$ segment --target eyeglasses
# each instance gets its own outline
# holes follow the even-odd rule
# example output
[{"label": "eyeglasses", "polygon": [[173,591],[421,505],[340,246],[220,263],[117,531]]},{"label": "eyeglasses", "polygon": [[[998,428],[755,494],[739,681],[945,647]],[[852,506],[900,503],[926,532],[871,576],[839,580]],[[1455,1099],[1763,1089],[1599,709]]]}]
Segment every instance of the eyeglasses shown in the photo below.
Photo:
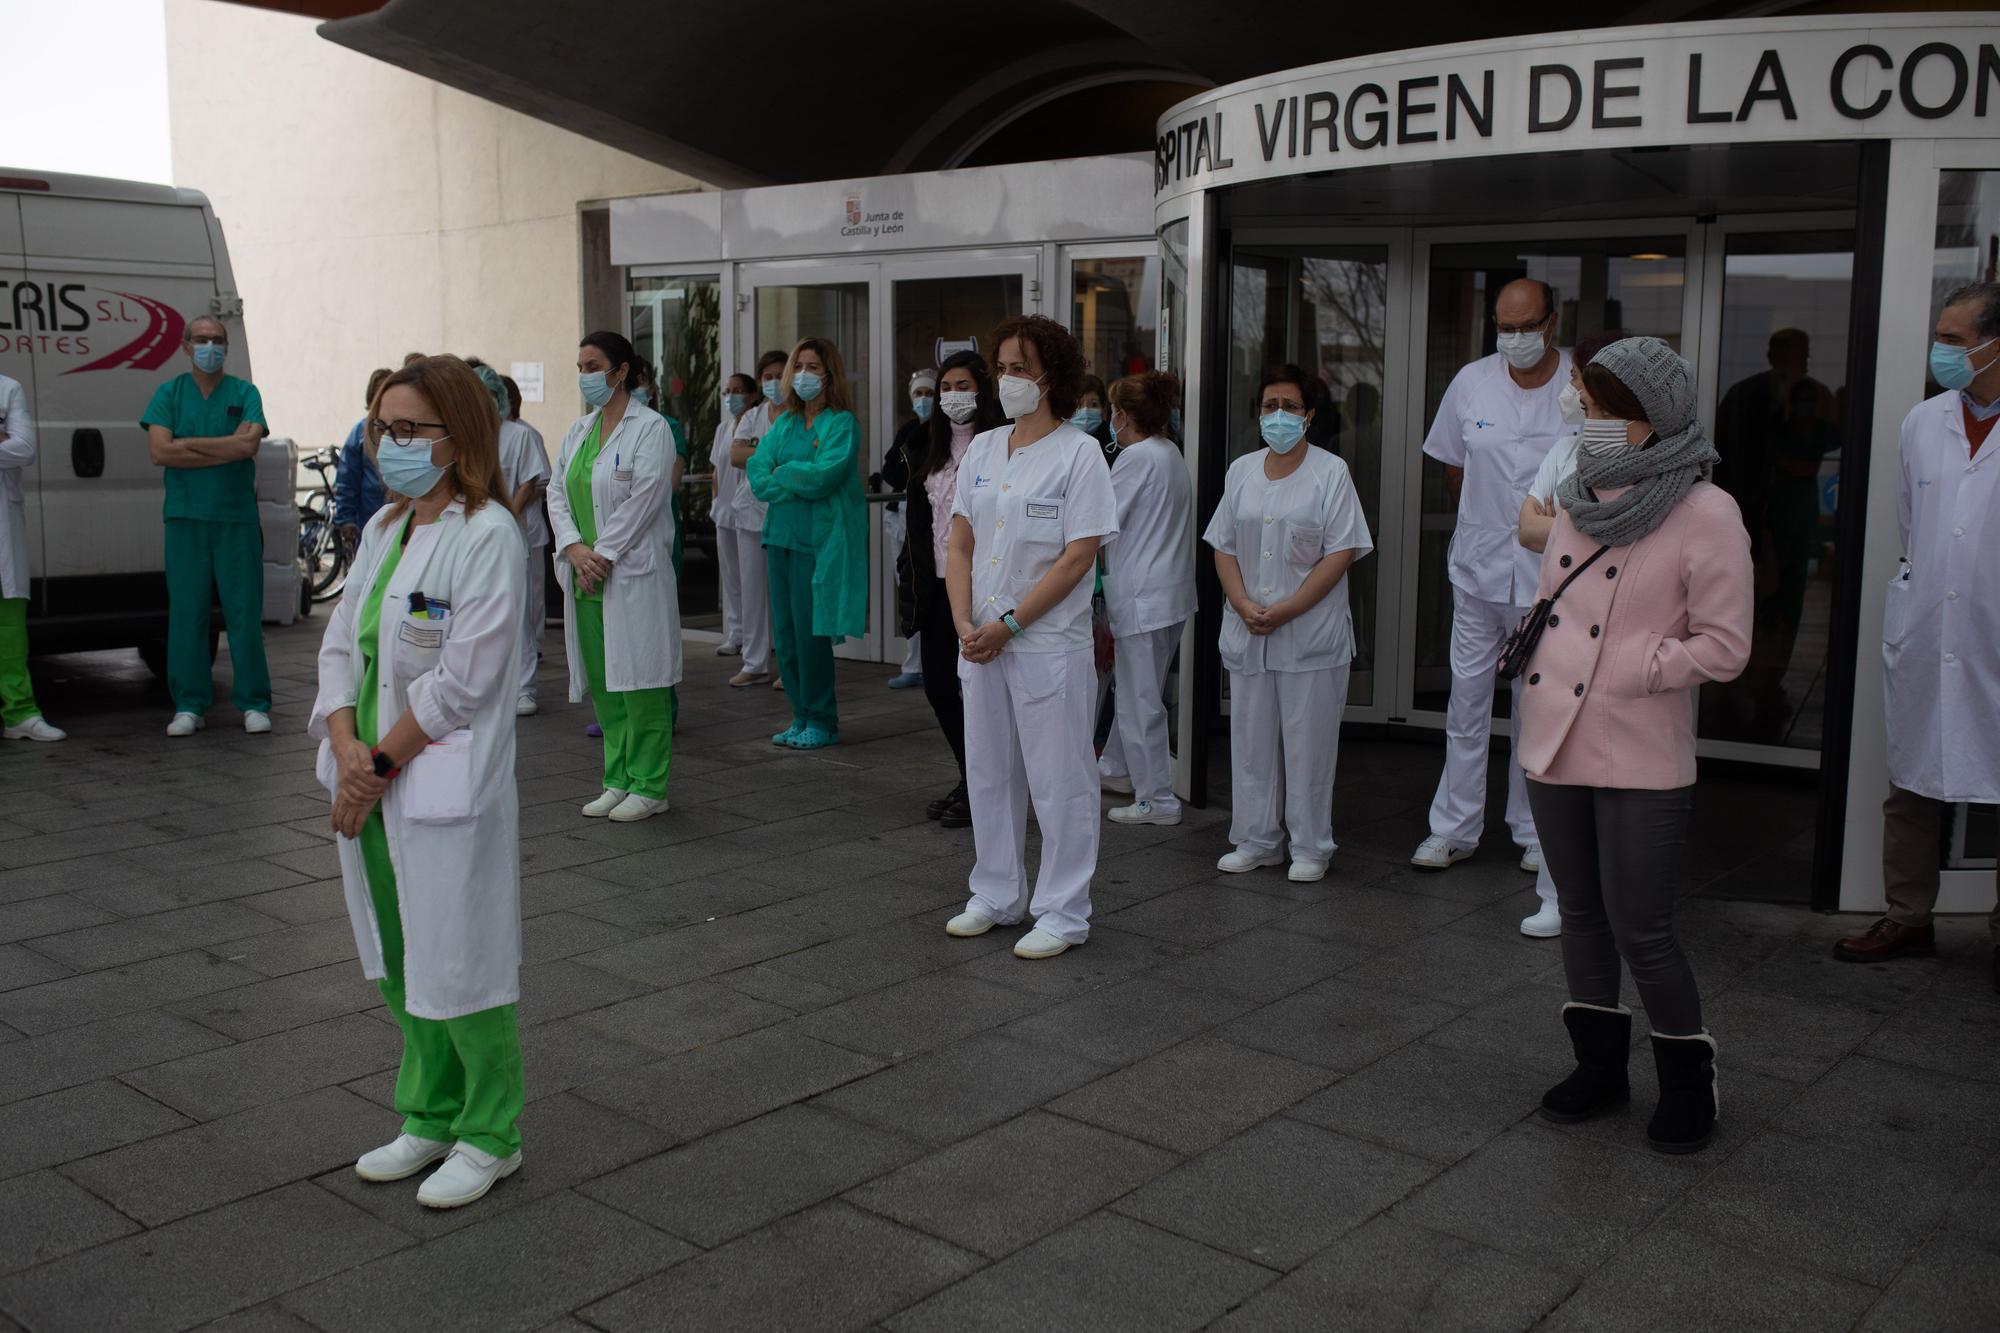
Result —
[{"label": "eyeglasses", "polygon": [[1496,323],[1497,332],[1504,335],[1538,331],[1548,324],[1554,312],[1550,311],[1540,318],[1524,323],[1518,324]]},{"label": "eyeglasses", "polygon": [[431,428],[442,430],[448,429],[445,423],[399,419],[387,422],[377,419],[369,423],[370,432],[378,439],[386,436],[397,442],[409,441],[420,429]]}]

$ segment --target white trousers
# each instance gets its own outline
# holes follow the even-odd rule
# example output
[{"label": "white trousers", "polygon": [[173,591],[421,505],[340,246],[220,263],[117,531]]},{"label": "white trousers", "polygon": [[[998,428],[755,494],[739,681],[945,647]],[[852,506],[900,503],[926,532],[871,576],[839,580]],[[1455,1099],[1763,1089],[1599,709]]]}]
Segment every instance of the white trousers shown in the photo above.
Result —
[{"label": "white trousers", "polygon": [[739,528],[717,528],[717,550],[730,552],[719,560],[725,606],[725,625],[729,624],[729,607],[734,606],[735,632],[724,631],[727,637],[742,648],[741,671],[757,675],[770,670],[771,632],[767,561],[760,532]]},{"label": "white trousers", "polygon": [[[1095,674],[1091,647],[1053,653],[1005,651],[991,663],[974,665],[958,659],[965,711],[966,773],[976,852],[968,906],[1001,924],[1015,924],[1031,911],[1037,927],[1073,944],[1088,937],[1089,891],[1098,858],[1100,809],[1091,727]],[[1042,834],[1041,862],[1031,901],[1025,863],[1026,817],[1031,799]]]},{"label": "white trousers", "polygon": [[1536,892],[1543,903],[1551,906],[1556,905],[1558,900],[1557,891],[1545,860],[1543,867],[1539,872],[1536,883]]},{"label": "white trousers", "polygon": [[537,692],[536,679],[546,621],[546,589],[550,571],[548,546],[530,546],[527,551],[527,585],[524,603],[519,661],[518,692],[533,697]]},{"label": "white trousers", "polygon": [[736,545],[731,538],[731,531],[718,525],[716,529],[716,552],[718,568],[718,592],[723,622],[722,635],[724,645],[740,647],[742,642],[742,632],[739,596],[736,589],[739,578],[740,561]]},{"label": "white trousers", "polygon": [[[1269,671],[1252,674],[1230,673],[1230,718],[1233,814],[1229,839],[1238,850],[1266,855],[1281,848],[1287,832],[1293,860],[1327,863],[1337,847],[1332,835],[1331,812],[1341,721],[1348,690],[1350,666],[1305,671]],[[1125,708],[1121,690],[1118,710]]]},{"label": "white trousers", "polygon": [[908,637],[906,654],[901,667],[901,675],[919,675],[923,673],[923,666],[921,654],[921,630]]},{"label": "white trousers", "polygon": [[1163,695],[1168,671],[1184,625],[1179,624],[1116,639],[1113,671],[1116,693],[1114,723],[1098,765],[1102,776],[1131,778],[1135,801],[1145,801],[1162,814],[1178,812],[1181,806],[1173,790],[1167,710]]},{"label": "white trousers", "polygon": [[[1454,613],[1451,652],[1452,685],[1446,719],[1446,761],[1429,816],[1430,832],[1459,846],[1477,846],[1482,836],[1486,809],[1486,780],[1493,696],[1498,662],[1506,641],[1529,608],[1480,600],[1454,590]],[[1524,777],[1518,759],[1522,680],[1512,681],[1513,699],[1506,819],[1515,841],[1522,849],[1538,845]]]}]

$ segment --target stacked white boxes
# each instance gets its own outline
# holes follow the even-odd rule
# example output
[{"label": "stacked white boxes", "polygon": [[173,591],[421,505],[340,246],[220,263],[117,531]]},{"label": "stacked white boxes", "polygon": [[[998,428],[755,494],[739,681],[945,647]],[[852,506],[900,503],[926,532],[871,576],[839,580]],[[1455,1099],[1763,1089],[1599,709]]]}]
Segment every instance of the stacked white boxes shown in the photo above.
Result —
[{"label": "stacked white boxes", "polygon": [[295,492],[298,460],[296,447],[291,439],[265,438],[256,457],[256,493],[262,537],[263,563],[262,619],[266,623],[289,625],[299,618],[303,575],[298,551],[301,525]]}]

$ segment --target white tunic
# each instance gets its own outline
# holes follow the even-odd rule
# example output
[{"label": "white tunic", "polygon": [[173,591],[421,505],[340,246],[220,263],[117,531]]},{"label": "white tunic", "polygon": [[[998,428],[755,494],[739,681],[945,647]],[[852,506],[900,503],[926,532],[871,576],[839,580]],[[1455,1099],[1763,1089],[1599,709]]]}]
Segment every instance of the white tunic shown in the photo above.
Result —
[{"label": "white tunic", "polygon": [[[1090,435],[1064,422],[1047,436],[1008,455],[1012,424],[973,437],[958,471],[952,514],[967,519],[974,536],[971,617],[980,627],[1015,609],[1048,572],[1070,542],[1089,537],[1107,538],[1119,532],[1114,494],[1101,446]],[[1008,644],[1007,652],[1060,652],[1091,646],[1090,605],[1094,580],[1084,576],[1061,602]]]},{"label": "white tunic", "polygon": [[1561,390],[1569,383],[1570,353],[1562,349],[1555,373],[1540,388],[1524,390],[1511,379],[1505,360],[1496,353],[1464,366],[1451,382],[1424,443],[1423,453],[1464,472],[1456,525],[1447,559],[1452,587],[1477,599],[1514,606],[1532,605],[1539,583],[1539,554],[1521,548],[1516,540],[1520,510],[1538,469],[1556,443],[1575,430],[1561,419]]},{"label": "white tunic", "polygon": [[[737,485],[733,499],[734,520],[728,526],[763,534],[768,503],[757,499],[748,484],[744,468],[734,468]],[[774,407],[767,401],[760,401],[736,423],[733,437],[734,441],[753,442],[760,440],[769,429],[776,415]]]},{"label": "white tunic", "polygon": [[[1260,449],[1237,459],[1226,474],[1224,495],[1202,538],[1212,548],[1237,559],[1248,597],[1267,607],[1294,595],[1323,556],[1350,549],[1357,560],[1373,551],[1372,540],[1345,462],[1328,451],[1301,444],[1307,457],[1291,476],[1273,481],[1264,472],[1269,449]],[[1236,673],[1319,670],[1347,665],[1355,655],[1346,575],[1310,610],[1265,636],[1251,635],[1235,608],[1226,604],[1218,648],[1226,669]]]},{"label": "white tunic", "polygon": [[1530,493],[1545,503],[1554,504],[1556,491],[1565,480],[1576,471],[1581,439],[1579,432],[1561,440],[1551,449],[1538,468]]},{"label": "white tunic", "polygon": [[27,470],[36,464],[37,438],[23,387],[11,378],[0,376],[0,598],[15,599],[28,597],[30,573],[23,480]]},{"label": "white tunic", "polygon": [[1974,456],[1965,432],[1960,394],[1948,391],[1922,403],[1906,416],[1900,431],[1899,515],[1905,562],[1887,590],[1883,629],[1889,776],[1896,787],[1951,802],[2000,803],[2000,578],[2000,426]]},{"label": "white tunic", "polygon": [[731,465],[730,454],[740,420],[725,410],[717,426],[711,445],[712,493],[710,517],[719,530],[732,530],[742,526],[738,509],[738,493],[748,489],[744,470]]},{"label": "white tunic", "polygon": [[[552,473],[542,436],[523,421],[502,421],[499,442],[500,463],[510,494],[531,477],[547,482]],[[551,536],[543,505],[538,501],[530,504],[520,518],[524,543],[531,548],[548,546]]]},{"label": "white tunic", "polygon": [[1105,603],[1113,636],[1127,637],[1180,624],[1189,618],[1195,605],[1193,503],[1186,461],[1172,442],[1156,437],[1120,449],[1109,471],[1115,500],[1118,535],[1106,546],[1104,587]]}]

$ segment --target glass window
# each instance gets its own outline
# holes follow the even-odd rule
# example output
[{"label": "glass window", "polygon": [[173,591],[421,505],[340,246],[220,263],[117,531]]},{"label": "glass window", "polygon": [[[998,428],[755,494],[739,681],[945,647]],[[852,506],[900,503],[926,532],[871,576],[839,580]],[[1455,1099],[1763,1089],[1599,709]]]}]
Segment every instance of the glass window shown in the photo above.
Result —
[{"label": "glass window", "polygon": [[897,396],[889,410],[897,429],[915,417],[907,396],[909,377],[920,369],[937,369],[940,344],[970,344],[990,361],[996,349],[988,346],[991,332],[1004,319],[1023,312],[1023,278],[1017,273],[991,275],[896,279],[891,290],[894,324],[894,385]]},{"label": "glass window", "polygon": [[1162,296],[1159,314],[1161,325],[1156,352],[1156,365],[1172,374],[1184,385],[1186,381],[1187,315],[1189,222],[1184,219],[1169,224],[1160,231]]},{"label": "glass window", "polygon": [[1072,294],[1071,327],[1082,343],[1088,369],[1108,383],[1153,367],[1157,356],[1160,265],[1155,255],[1072,260]]},{"label": "glass window", "polygon": [[873,438],[870,393],[870,343],[868,283],[860,282],[843,284],[762,286],[755,290],[755,345],[761,350],[790,351],[803,337],[814,336],[831,340],[841,352],[862,446],[862,463],[869,463],[869,448]]},{"label": "glass window", "polygon": [[685,433],[690,456],[678,500],[677,519],[681,525],[683,561],[679,582],[683,622],[693,628],[717,628],[720,609],[713,523],[709,517],[713,481],[709,452],[720,415],[720,281],[717,275],[630,277],[626,287],[628,325],[635,352],[651,366],[661,395],[654,408],[677,422]]}]

